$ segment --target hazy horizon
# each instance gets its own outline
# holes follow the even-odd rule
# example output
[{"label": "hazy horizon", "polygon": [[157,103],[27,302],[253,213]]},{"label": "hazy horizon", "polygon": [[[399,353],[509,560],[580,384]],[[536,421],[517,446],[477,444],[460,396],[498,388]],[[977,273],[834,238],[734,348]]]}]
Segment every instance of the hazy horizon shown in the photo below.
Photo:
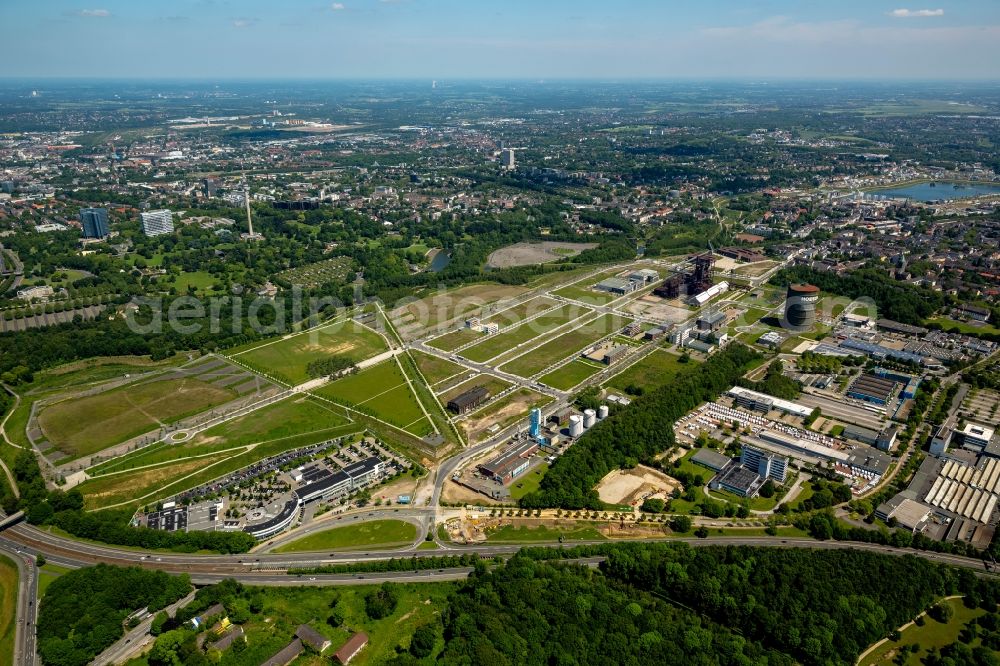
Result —
[{"label": "hazy horizon", "polygon": [[704,4],[629,0],[611,5],[590,0],[467,2],[459,0],[291,0],[279,3],[262,0],[151,0],[139,3],[117,0],[49,1],[7,0],[5,10],[9,31],[3,48],[11,78],[205,80],[614,80],[990,81],[997,80],[1000,57],[1000,4],[989,0],[939,1],[932,4],[853,0],[828,3],[776,0],[752,3],[724,0]]}]

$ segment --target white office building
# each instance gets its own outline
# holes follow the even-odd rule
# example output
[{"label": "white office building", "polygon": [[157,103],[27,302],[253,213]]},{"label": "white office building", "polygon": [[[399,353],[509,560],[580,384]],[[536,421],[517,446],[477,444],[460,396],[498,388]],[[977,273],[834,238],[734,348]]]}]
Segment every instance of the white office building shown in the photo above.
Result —
[{"label": "white office building", "polygon": [[141,213],[142,227],[144,234],[148,236],[154,236],[172,233],[174,229],[171,211],[166,209],[158,210]]}]

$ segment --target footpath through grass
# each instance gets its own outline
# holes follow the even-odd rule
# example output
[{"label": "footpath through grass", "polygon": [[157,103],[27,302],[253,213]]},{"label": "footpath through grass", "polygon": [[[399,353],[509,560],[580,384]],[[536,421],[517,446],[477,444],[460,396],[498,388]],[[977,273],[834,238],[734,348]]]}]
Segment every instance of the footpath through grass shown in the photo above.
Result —
[{"label": "footpath through grass", "polygon": [[277,553],[300,552],[330,550],[351,550],[384,549],[410,545],[417,537],[417,527],[411,523],[403,521],[387,519],[337,527],[307,536],[275,549]]},{"label": "footpath through grass", "polygon": [[[902,631],[899,641],[887,641],[881,644],[860,662],[860,666],[877,666],[903,663],[907,665],[919,666],[925,663],[924,659],[928,656],[931,649],[938,649],[959,642],[959,634],[973,620],[985,615],[986,611],[980,608],[967,608],[961,599],[955,598],[941,602],[951,607],[953,611],[952,619],[945,624],[923,614],[923,626],[912,624]],[[978,637],[968,645],[972,648],[977,647],[981,642]],[[897,661],[898,656],[905,650],[907,655],[903,661]]]}]

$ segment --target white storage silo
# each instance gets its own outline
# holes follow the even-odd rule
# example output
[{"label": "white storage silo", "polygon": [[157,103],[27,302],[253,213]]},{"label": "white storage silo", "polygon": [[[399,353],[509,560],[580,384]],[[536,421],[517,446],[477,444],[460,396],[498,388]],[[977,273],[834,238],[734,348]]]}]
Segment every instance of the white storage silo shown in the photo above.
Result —
[{"label": "white storage silo", "polygon": [[592,409],[586,409],[584,412],[583,425],[585,429],[588,429],[594,425],[596,421],[596,411]]},{"label": "white storage silo", "polygon": [[598,411],[598,418],[602,420],[607,418],[609,414],[609,407],[606,405],[600,405]]},{"label": "white storage silo", "polygon": [[578,437],[582,435],[584,430],[583,417],[579,415],[571,415],[569,421],[569,432],[571,437]]}]

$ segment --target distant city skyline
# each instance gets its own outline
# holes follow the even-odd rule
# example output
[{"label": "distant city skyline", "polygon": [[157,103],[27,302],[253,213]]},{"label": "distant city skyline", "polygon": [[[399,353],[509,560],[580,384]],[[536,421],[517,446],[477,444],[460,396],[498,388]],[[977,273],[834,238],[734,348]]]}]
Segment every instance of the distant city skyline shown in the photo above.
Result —
[{"label": "distant city skyline", "polygon": [[815,2],[804,0],[718,0],[700,3],[662,0],[628,0],[612,3],[589,0],[504,1],[434,0],[283,0],[81,0],[4,0],[6,77],[160,78],[310,78],[315,79],[420,78],[444,80],[450,78],[634,78],[957,79],[997,79],[1000,67],[1000,4],[994,0],[939,0],[928,4],[897,0]]}]

